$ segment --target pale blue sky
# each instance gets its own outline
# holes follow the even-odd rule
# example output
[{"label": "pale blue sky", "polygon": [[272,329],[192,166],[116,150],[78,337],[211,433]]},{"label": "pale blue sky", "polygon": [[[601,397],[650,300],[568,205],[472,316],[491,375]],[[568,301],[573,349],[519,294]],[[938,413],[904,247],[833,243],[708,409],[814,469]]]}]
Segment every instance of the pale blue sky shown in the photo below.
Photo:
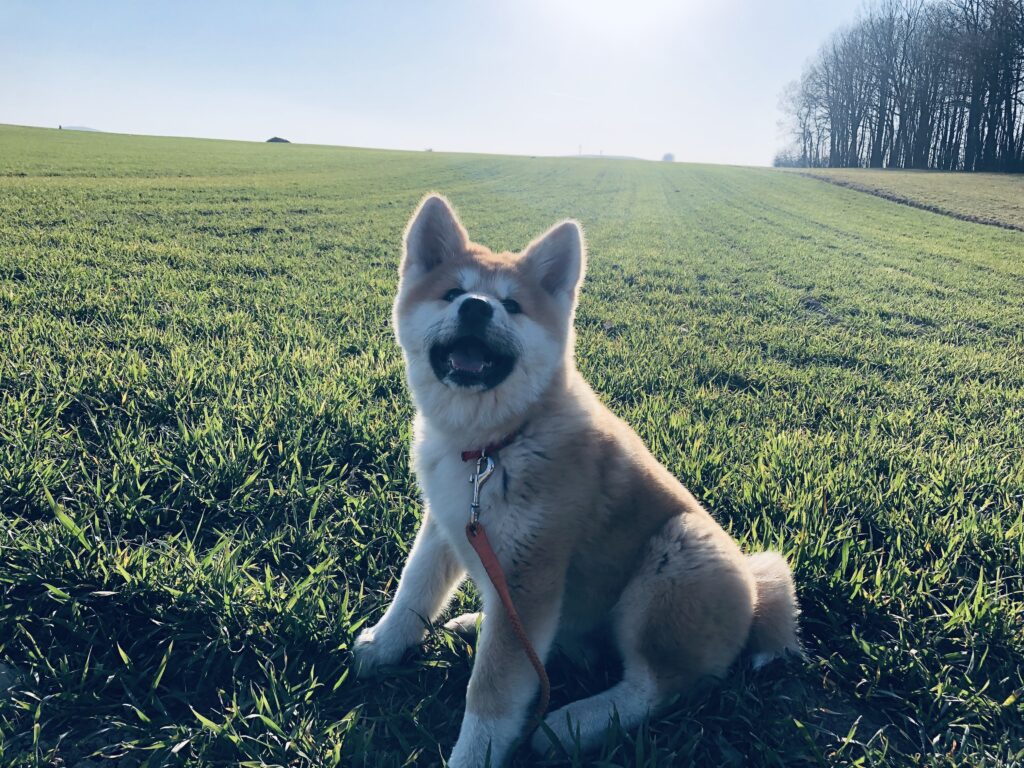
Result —
[{"label": "pale blue sky", "polygon": [[395,148],[533,154],[605,153],[655,158],[668,151],[685,161],[765,165],[780,145],[777,104],[780,91],[832,30],[853,19],[862,0],[725,0],[704,3],[687,0],[538,0],[422,2],[265,2],[122,0],[0,0],[0,123],[49,126],[82,125],[117,132],[261,140],[276,134],[301,142]]}]

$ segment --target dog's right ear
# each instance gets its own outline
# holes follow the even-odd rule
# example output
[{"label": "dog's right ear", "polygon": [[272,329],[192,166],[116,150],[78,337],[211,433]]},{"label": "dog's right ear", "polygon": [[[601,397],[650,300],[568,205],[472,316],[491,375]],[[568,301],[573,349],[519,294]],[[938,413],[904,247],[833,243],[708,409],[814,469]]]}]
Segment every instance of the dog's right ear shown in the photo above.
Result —
[{"label": "dog's right ear", "polygon": [[410,220],[405,232],[403,254],[400,270],[402,276],[413,273],[422,274],[428,272],[455,254],[463,251],[468,243],[468,236],[448,201],[440,195],[430,194],[423,200]]}]

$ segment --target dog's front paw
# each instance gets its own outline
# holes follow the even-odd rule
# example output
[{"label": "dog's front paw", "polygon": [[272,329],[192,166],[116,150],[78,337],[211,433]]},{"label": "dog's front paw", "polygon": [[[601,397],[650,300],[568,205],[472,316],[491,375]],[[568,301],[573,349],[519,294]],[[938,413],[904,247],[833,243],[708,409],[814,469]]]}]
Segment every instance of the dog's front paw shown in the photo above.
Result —
[{"label": "dog's front paw", "polygon": [[454,748],[447,762],[448,768],[500,768],[500,763],[495,763],[488,744],[470,743],[460,740]]},{"label": "dog's front paw", "polygon": [[385,631],[379,624],[373,627],[365,629],[358,635],[352,649],[356,677],[364,678],[373,676],[378,674],[381,667],[398,663],[401,659],[408,645],[393,633]]},{"label": "dog's front paw", "polygon": [[483,718],[468,712],[464,717],[459,737],[448,761],[448,768],[500,768],[504,765],[512,747],[521,733],[523,717]]},{"label": "dog's front paw", "polygon": [[477,635],[482,616],[478,611],[471,613],[466,613],[450,620],[444,625],[445,629],[454,633],[466,639],[469,639]]}]

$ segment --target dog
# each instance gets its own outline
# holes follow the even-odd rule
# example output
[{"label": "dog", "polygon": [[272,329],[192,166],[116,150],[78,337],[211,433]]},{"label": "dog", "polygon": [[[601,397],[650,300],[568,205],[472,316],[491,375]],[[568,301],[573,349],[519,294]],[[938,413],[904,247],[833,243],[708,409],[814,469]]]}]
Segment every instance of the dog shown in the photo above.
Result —
[{"label": "dog", "polygon": [[361,632],[352,648],[357,675],[366,676],[400,661],[407,649],[423,641],[428,623],[438,618],[467,574],[482,595],[483,613],[463,615],[445,625],[456,632],[482,626],[461,728],[448,765],[461,768],[503,764],[522,734],[539,680],[466,532],[473,489],[466,479],[474,465],[463,460],[489,448],[495,472],[480,492],[479,520],[486,528],[528,639],[542,660],[556,647],[581,650],[594,636],[609,636],[622,660],[623,679],[608,690],[556,710],[534,734],[531,747],[542,754],[553,747],[551,733],[564,746],[595,747],[613,720],[630,729],[669,700],[705,678],[721,677],[746,649],[755,665],[801,650],[797,635],[798,607],[791,570],[780,553],[762,552],[746,556],[691,493],[652,456],[636,433],[604,406],[577,370],[574,359],[574,316],[587,259],[581,225],[571,219],[557,224],[518,253],[495,253],[471,241],[449,202],[433,194],[423,199],[406,228],[393,321],[415,407],[413,463],[425,500],[424,516],[392,603],[378,624]]}]

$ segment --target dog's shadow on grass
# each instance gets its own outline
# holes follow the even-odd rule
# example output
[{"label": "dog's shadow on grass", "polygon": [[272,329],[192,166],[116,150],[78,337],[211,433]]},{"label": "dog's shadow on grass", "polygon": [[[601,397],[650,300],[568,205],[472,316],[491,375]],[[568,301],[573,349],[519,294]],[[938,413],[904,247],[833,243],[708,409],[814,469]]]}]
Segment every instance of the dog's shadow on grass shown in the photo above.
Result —
[{"label": "dog's shadow on grass", "polygon": [[[637,731],[625,731],[613,724],[597,752],[551,753],[540,759],[523,742],[510,763],[512,767],[570,765],[817,765],[848,764],[885,753],[890,746],[914,749],[913,737],[898,725],[906,720],[911,704],[902,700],[864,696],[839,684],[850,674],[843,669],[867,659],[850,633],[854,625],[873,638],[893,629],[891,619],[863,597],[852,597],[844,586],[805,580],[812,594],[803,594],[802,639],[808,657],[779,659],[756,671],[742,657],[722,680],[708,681],[655,714]],[[431,627],[428,644],[391,670],[389,680],[372,682],[355,695],[365,695],[364,715],[376,730],[370,751],[404,752],[403,741],[433,756],[436,765],[456,741],[465,705],[465,697],[477,640],[438,627]],[[606,645],[584,659],[556,651],[546,664],[552,687],[549,712],[612,687],[621,678],[622,668],[614,649]],[[408,712],[408,730],[395,719],[399,709]]]},{"label": "dog's shadow on grass", "polygon": [[[812,647],[808,659],[789,657],[755,670],[742,658],[723,680],[707,681],[652,715],[639,730],[625,731],[613,721],[599,750],[587,753],[554,749],[542,758],[532,753],[524,738],[510,763],[511,767],[574,765],[641,765],[648,766],[703,765],[833,765],[836,746],[848,741],[846,760],[855,758],[860,740],[877,740],[882,732],[845,695],[826,684],[827,664]],[[390,680],[367,683],[366,724],[374,729],[373,742],[379,737],[390,743],[365,744],[371,751],[408,752],[412,743],[423,745],[417,764],[437,764],[456,741],[465,705],[465,695],[476,642],[437,628],[425,648],[391,671]],[[623,668],[614,651],[606,647],[582,660],[555,651],[547,665],[551,686],[550,713],[571,702],[600,693],[620,681]]]}]

